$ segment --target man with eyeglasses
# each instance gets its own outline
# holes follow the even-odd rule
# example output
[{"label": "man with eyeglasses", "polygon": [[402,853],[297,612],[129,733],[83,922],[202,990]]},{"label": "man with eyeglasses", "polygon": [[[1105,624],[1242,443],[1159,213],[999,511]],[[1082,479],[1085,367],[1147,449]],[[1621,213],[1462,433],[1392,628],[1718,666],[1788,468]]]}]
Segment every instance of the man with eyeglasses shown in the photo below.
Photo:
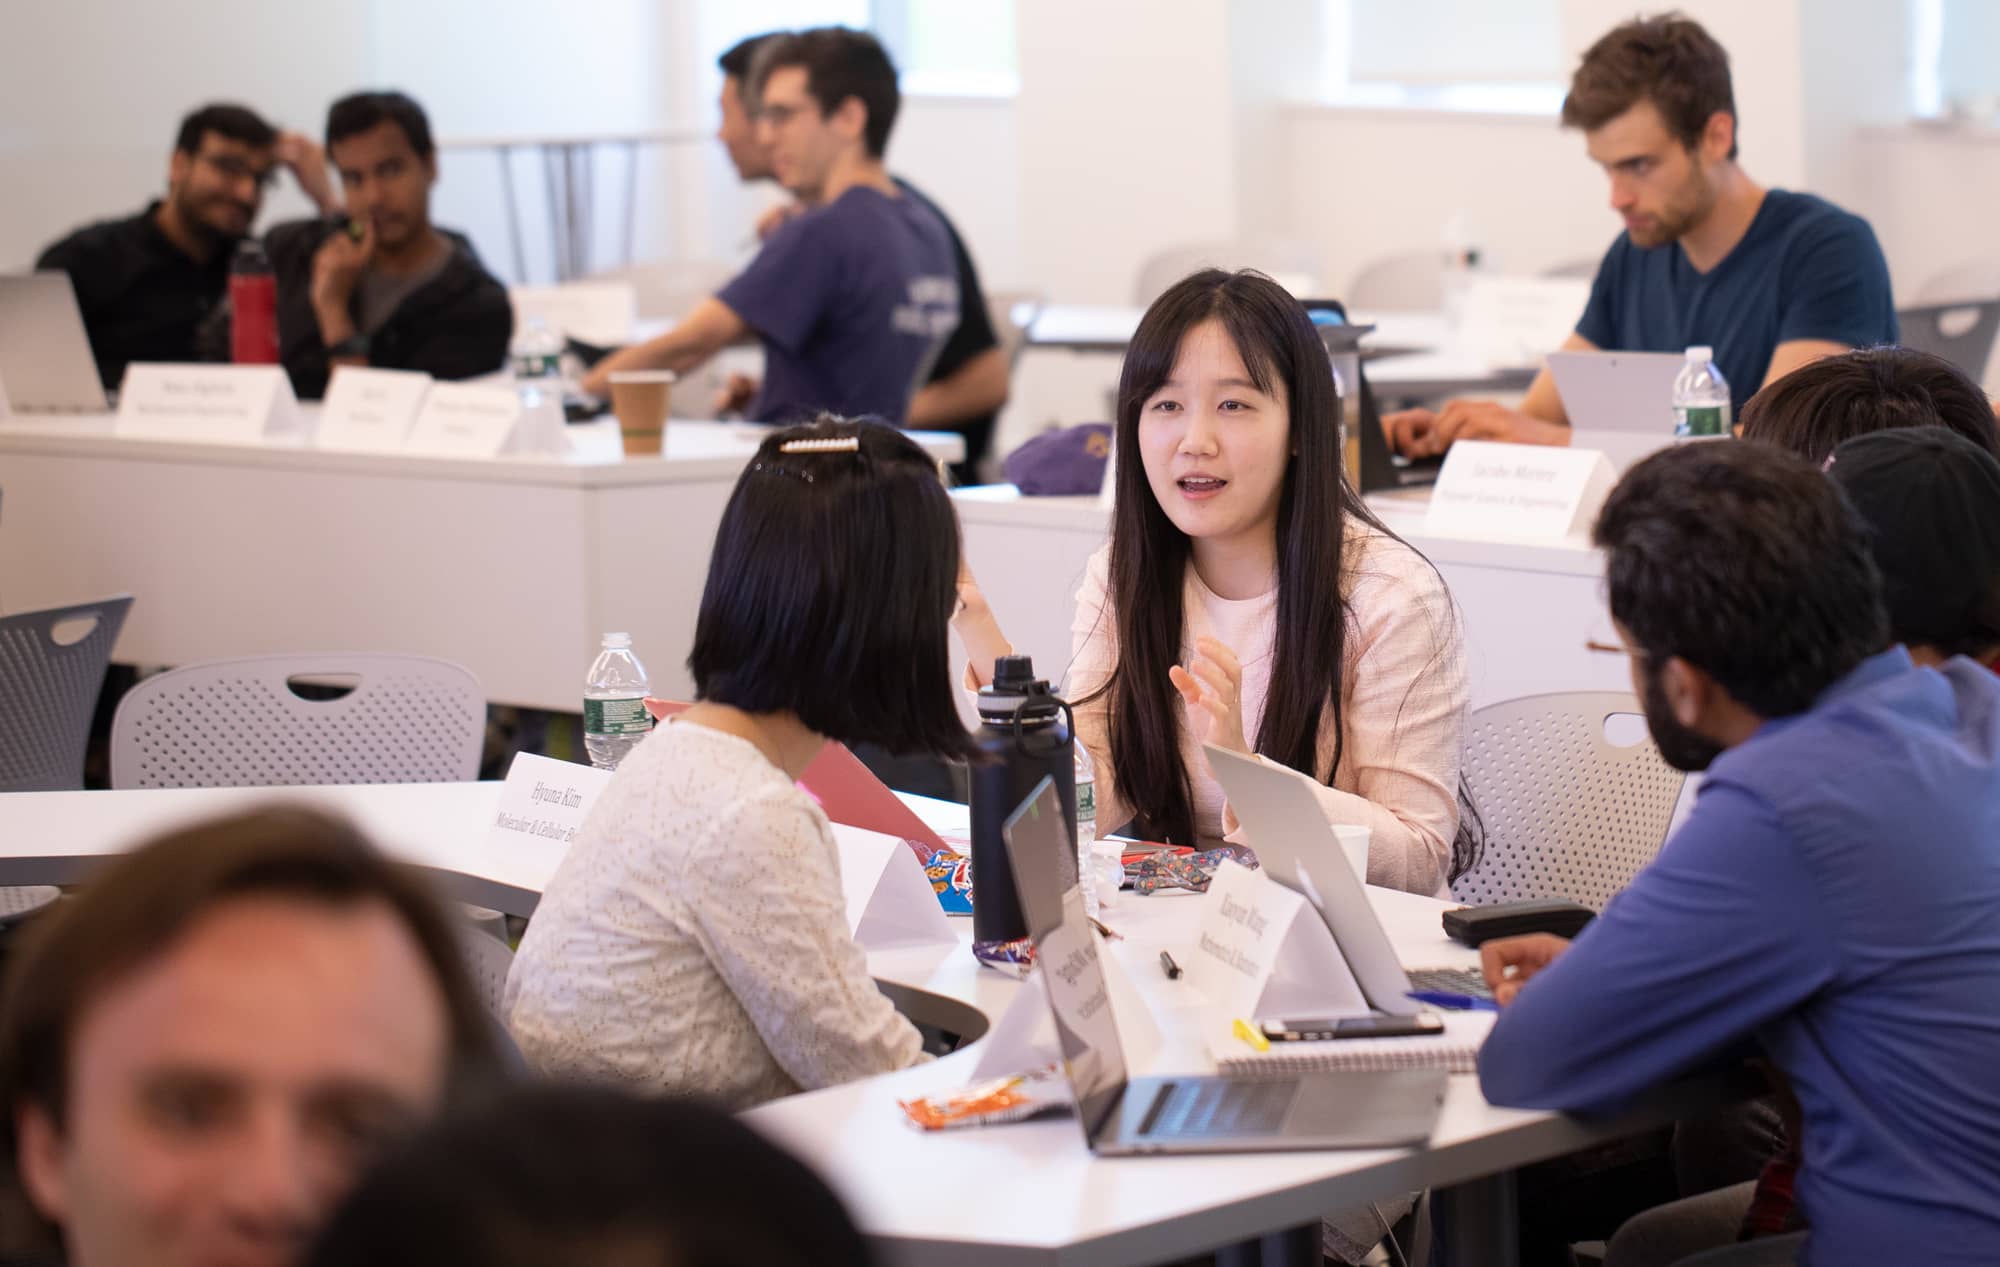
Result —
[{"label": "man with eyeglasses", "polygon": [[249,233],[278,166],[289,168],[302,191],[324,212],[338,206],[321,147],[301,134],[279,131],[246,106],[211,103],[183,119],[170,161],[168,194],[132,217],[85,226],[44,250],[36,269],[62,271],[70,275],[103,384],[116,389],[128,364],[135,361],[183,362],[197,359],[197,330],[223,300],[234,244]]}]

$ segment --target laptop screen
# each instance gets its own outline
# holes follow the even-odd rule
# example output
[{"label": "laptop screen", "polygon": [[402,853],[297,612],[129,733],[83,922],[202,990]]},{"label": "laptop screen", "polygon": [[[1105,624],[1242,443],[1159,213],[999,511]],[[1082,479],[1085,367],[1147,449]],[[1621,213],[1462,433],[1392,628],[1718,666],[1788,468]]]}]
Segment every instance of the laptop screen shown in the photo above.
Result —
[{"label": "laptop screen", "polygon": [[1100,949],[1077,886],[1063,887],[1061,863],[1070,846],[1069,830],[1053,780],[1045,777],[1002,828],[1025,918],[1036,947],[1037,964],[1048,995],[1066,1073],[1088,1141],[1115,1108],[1128,1080],[1128,1072],[1110,1001],[1109,983],[1098,957]]}]

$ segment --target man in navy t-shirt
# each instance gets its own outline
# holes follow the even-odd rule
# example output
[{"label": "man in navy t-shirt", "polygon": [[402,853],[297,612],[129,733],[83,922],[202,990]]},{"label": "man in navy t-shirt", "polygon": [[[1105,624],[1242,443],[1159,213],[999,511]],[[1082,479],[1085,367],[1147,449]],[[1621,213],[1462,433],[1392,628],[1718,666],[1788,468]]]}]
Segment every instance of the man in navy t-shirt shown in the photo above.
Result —
[{"label": "man in navy t-shirt", "polygon": [[[1860,346],[1895,342],[1898,334],[1885,259],[1867,222],[1813,195],[1760,187],[1738,166],[1735,110],[1726,53],[1698,24],[1681,17],[1637,19],[1612,30],[1585,54],[1563,105],[1563,123],[1584,130],[1588,152],[1610,179],[1611,203],[1626,225],[1600,265],[1585,312],[1562,350],[1682,352],[1691,345],[1711,345],[1737,407],[1763,385],[1818,357]],[[1411,409],[1383,419],[1394,447],[1415,457],[1439,454],[1460,438],[1567,445],[1568,421],[1550,373],[1544,367],[1516,411],[1492,401],[1454,400],[1438,410]]]},{"label": "man in navy t-shirt", "polygon": [[864,32],[827,28],[774,37],[764,58],[757,126],[777,178],[810,208],[776,228],[749,267],[666,335],[608,357],[585,379],[586,390],[607,395],[611,372],[631,368],[693,369],[729,343],[754,333],[765,350],[765,378],[747,412],[752,419],[780,424],[826,411],[904,421],[914,389],[927,378],[938,351],[959,320],[956,266],[949,236],[933,212],[901,191],[887,174],[882,158],[899,100],[895,69],[878,43]]}]

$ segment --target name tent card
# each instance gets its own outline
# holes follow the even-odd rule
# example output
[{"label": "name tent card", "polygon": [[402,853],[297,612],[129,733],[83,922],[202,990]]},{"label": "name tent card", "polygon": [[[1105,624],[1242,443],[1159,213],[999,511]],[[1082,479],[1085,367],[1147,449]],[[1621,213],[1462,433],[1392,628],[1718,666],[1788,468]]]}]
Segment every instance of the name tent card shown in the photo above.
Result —
[{"label": "name tent card", "polygon": [[1532,542],[1585,543],[1596,518],[1617,477],[1605,453],[1591,449],[1469,441],[1459,441],[1448,452],[1431,496],[1425,527],[1432,535],[1478,539],[1508,538]]},{"label": "name tent card", "polygon": [[850,930],[858,944],[869,950],[932,945],[957,946],[958,940],[914,851],[898,837],[835,823],[833,827]]},{"label": "name tent card", "polygon": [[1206,892],[1194,944],[1182,962],[1186,977],[1225,1017],[1250,1019],[1283,1016],[1332,1016],[1362,1014],[1370,1011],[1361,991],[1323,920],[1300,895],[1233,861],[1224,861]]},{"label": "name tent card", "polygon": [[136,363],[128,367],[122,382],[114,431],[119,435],[140,438],[230,443],[253,443],[300,434],[305,429],[288,376],[280,366],[215,365]]},{"label": "name tent card", "polygon": [[463,383],[438,383],[429,388],[403,450],[407,453],[422,456],[476,458],[560,452],[564,441],[559,402],[554,407],[553,436],[548,408],[526,409],[519,391],[511,384]]},{"label": "name tent card", "polygon": [[496,815],[487,835],[495,843],[517,843],[525,838],[567,850],[597,796],[612,777],[612,772],[528,753],[518,753],[511,764],[503,786]]},{"label": "name tent card", "polygon": [[333,372],[316,435],[316,447],[334,451],[388,453],[401,452],[433,379],[426,373],[339,365]]},{"label": "name tent card", "polygon": [[[1091,1029],[1090,1040],[1100,1048],[1115,1041],[1122,1048],[1130,1071],[1143,1072],[1152,1065],[1164,1044],[1154,1014],[1140,993],[1117,948],[1103,940],[1093,928],[1064,926],[1053,930],[1040,944],[1035,972],[1052,971],[1061,974],[1063,986],[1074,987],[1080,970],[1094,958],[1103,971],[1107,988],[1101,1004],[1090,998],[1079,1002],[1080,1022]],[[973,1074],[974,1081],[1035,1071],[1060,1062],[1063,1056],[1046,986],[1038,980],[1026,981],[980,1045],[980,1059]],[[1073,898],[1080,913],[1082,898]]]}]

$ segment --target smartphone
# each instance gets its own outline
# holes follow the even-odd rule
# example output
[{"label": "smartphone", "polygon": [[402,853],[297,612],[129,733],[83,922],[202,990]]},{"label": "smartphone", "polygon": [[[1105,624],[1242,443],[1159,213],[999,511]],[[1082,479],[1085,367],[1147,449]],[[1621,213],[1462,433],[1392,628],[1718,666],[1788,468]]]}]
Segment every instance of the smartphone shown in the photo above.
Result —
[{"label": "smartphone", "polygon": [[1434,1014],[1420,1013],[1411,1015],[1373,1015],[1339,1018],[1283,1019],[1260,1021],[1260,1030],[1272,1042],[1324,1041],[1341,1039],[1438,1036],[1444,1032],[1443,1020]]}]

